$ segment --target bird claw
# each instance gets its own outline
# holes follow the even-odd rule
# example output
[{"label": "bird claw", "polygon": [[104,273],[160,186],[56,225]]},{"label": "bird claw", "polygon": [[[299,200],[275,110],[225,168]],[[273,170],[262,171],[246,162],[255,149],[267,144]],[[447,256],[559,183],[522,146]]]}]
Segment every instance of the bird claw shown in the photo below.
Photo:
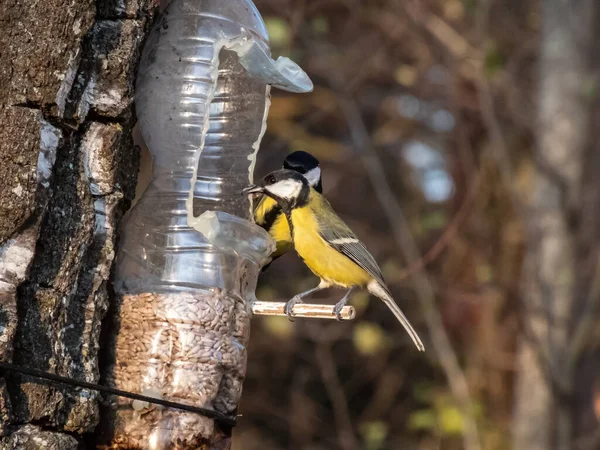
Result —
[{"label": "bird claw", "polygon": [[341,312],[343,308],[346,304],[346,301],[343,300],[337,303],[336,303],[333,310],[336,317],[336,320],[339,322],[343,321],[342,317]]},{"label": "bird claw", "polygon": [[291,321],[293,321],[293,316],[294,318],[293,311],[293,307],[297,304],[302,302],[301,298],[297,296],[295,296],[285,304],[284,308],[284,312],[290,320]]}]

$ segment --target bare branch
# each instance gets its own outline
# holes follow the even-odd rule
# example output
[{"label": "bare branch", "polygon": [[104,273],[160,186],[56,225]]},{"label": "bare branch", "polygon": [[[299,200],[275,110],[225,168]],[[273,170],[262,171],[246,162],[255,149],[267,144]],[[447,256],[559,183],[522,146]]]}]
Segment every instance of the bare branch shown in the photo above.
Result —
[{"label": "bare branch", "polygon": [[479,177],[477,174],[474,180],[472,180],[471,185],[464,200],[459,209],[434,245],[418,260],[410,264],[400,278],[404,279],[423,269],[440,255],[456,235],[461,225],[467,216],[479,186]]},{"label": "bare branch", "polygon": [[[401,208],[386,179],[385,172],[374,148],[358,107],[352,98],[346,95],[337,97],[351,131],[355,149],[361,156],[378,199],[391,225],[396,242],[407,261],[416,261],[420,259],[419,252]],[[422,307],[434,349],[440,359],[441,365],[447,377],[451,391],[458,402],[465,419],[464,442],[466,450],[480,450],[481,446],[473,409],[473,405],[466,378],[459,364],[457,356],[452,347],[449,338],[444,329],[441,317],[436,308],[433,288],[426,274],[416,271],[413,276],[414,286]]]},{"label": "bare branch", "polygon": [[316,357],[323,381],[333,408],[340,448],[344,450],[357,450],[359,447],[353,428],[347,401],[344,390],[336,371],[336,367],[334,362],[329,343],[325,342],[318,342],[316,350]]}]

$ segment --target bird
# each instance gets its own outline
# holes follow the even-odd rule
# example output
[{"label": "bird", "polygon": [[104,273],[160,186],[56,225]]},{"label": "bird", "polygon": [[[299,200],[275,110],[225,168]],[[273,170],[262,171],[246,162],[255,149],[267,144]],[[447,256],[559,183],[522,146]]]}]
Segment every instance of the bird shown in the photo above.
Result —
[{"label": "bird", "polygon": [[346,293],[334,308],[337,319],[341,321],[341,310],[347,303],[352,292],[358,288],[363,288],[383,301],[403,326],[413,341],[419,351],[424,351],[424,345],[416,332],[393,298],[385,282],[380,268],[365,246],[337,214],[325,197],[311,187],[306,178],[297,172],[283,169],[268,174],[260,183],[249,186],[242,191],[246,195],[261,193],[271,198],[279,204],[289,224],[293,245],[297,253],[306,265],[321,281],[316,287],[296,295],[286,303],[284,311],[291,319],[294,305],[301,302],[303,298],[311,294],[333,286],[347,289]]},{"label": "bird", "polygon": [[[271,256],[271,260],[262,268],[263,272],[268,268],[273,261],[289,251],[293,248],[292,239],[289,226],[281,207],[273,198],[263,195],[253,212],[254,218],[254,222],[268,232],[276,242],[276,249]],[[322,193],[322,189],[321,170],[319,160],[310,153],[303,151],[295,151],[287,156],[283,163],[283,169],[292,170],[301,174],[306,178],[310,186],[314,188],[317,192]]]}]

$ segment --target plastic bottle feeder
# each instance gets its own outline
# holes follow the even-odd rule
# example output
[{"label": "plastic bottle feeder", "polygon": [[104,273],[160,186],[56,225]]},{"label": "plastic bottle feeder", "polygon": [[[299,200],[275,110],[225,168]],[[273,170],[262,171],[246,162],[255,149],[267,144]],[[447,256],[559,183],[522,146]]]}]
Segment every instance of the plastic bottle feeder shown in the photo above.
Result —
[{"label": "plastic bottle feeder", "polygon": [[[293,92],[312,91],[312,83],[302,69],[285,57],[272,61],[264,22],[250,0],[173,0],[158,19],[144,48],[137,81],[136,107],[142,134],[154,160],[153,181],[124,221],[116,269],[115,287],[117,299],[110,366],[106,376],[108,384],[118,389],[233,414],[240,398],[245,369],[250,317],[249,301],[253,300],[259,270],[275,247],[269,235],[251,222],[251,204],[240,191],[252,181],[256,155],[266,127],[271,85]],[[111,407],[112,448],[171,449],[197,449],[219,430],[213,420],[199,414],[116,397]]]}]

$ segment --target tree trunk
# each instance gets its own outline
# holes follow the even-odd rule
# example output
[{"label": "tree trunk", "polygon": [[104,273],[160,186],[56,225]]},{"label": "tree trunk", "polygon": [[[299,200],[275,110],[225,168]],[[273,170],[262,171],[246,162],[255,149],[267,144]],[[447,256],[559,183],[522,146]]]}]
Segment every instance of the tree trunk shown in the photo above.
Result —
[{"label": "tree trunk", "polygon": [[[598,352],[580,347],[595,324],[598,299],[598,248],[600,241],[600,216],[597,211],[600,198],[600,157],[597,150],[598,134],[598,79],[600,28],[600,6],[596,0],[569,2],[561,0],[544,0],[543,5],[543,28],[539,72],[541,84],[538,107],[537,151],[534,163],[534,173],[526,201],[527,218],[529,230],[527,257],[522,292],[524,304],[524,336],[518,350],[519,375],[517,383],[513,435],[515,450],[575,450],[597,426],[597,421],[593,414],[593,375],[598,369]],[[585,448],[599,448],[597,444]]]},{"label": "tree trunk", "polygon": [[[114,257],[115,229],[134,194],[138,159],[131,137],[133,121],[133,86],[138,58],[145,35],[158,2],[154,0],[48,0],[38,1],[4,2],[0,13],[0,97],[0,359],[89,382],[99,382],[98,352],[101,323],[109,303],[108,282]],[[0,447],[4,449],[83,449],[86,435],[94,432],[99,420],[99,396],[97,392],[61,387],[14,373],[4,373],[0,383]]]}]

